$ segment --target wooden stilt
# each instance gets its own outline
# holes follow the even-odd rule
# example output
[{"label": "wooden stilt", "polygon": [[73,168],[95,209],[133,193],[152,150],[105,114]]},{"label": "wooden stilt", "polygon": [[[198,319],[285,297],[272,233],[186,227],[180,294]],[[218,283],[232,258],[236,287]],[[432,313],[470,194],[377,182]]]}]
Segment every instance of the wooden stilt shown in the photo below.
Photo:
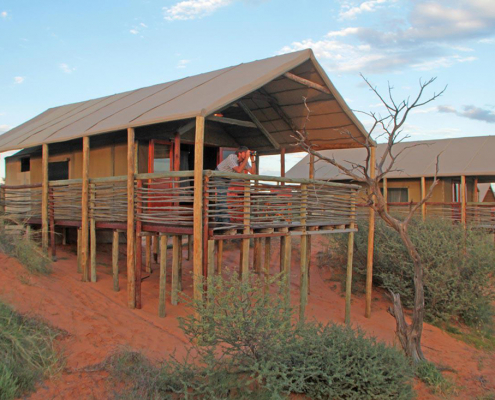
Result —
[{"label": "wooden stilt", "polygon": [[127,248],[127,279],[128,301],[128,306],[132,309],[136,307],[136,279],[135,258],[135,254],[134,250],[135,246],[134,196],[135,159],[134,128],[128,128],[127,176]]},{"label": "wooden stilt", "polygon": [[140,310],[141,306],[141,293],[142,273],[143,267],[142,244],[142,240],[141,231],[139,227],[139,223],[137,223],[135,238],[135,292],[136,302],[135,307]]},{"label": "wooden stilt", "polygon": [[48,144],[42,144],[42,189],[41,210],[42,228],[41,226],[42,234],[42,249],[45,254],[48,254],[49,236],[49,184],[48,175],[49,155],[49,151]]},{"label": "wooden stilt", "polygon": [[[421,176],[421,200],[423,200],[425,198],[426,194],[426,183],[424,175],[422,178]],[[421,208],[422,214],[422,218],[424,222],[426,218],[426,203],[424,203]]]},{"label": "wooden stilt", "polygon": [[258,274],[261,273],[261,269],[262,259],[261,261],[262,254],[262,250],[261,239],[259,238],[254,238],[253,259],[253,267],[254,271]]},{"label": "wooden stilt", "polygon": [[203,257],[203,180],[203,170],[204,138],[205,120],[204,116],[197,116],[196,119],[195,145],[194,162],[194,195],[193,218],[194,249],[193,260],[193,296],[195,301],[201,301],[203,296],[203,281],[202,277]]},{"label": "wooden stilt", "polygon": [[88,269],[89,265],[89,158],[90,148],[89,137],[83,137],[83,151],[82,174],[82,214],[81,218],[82,242],[81,260],[82,266],[82,280],[86,283],[89,279],[89,273]]},{"label": "wooden stilt", "polygon": [[[249,181],[247,181],[244,188],[243,217],[243,223],[244,227],[243,232],[245,234],[250,234],[250,190]],[[242,279],[243,281],[247,279],[248,275],[249,267],[249,249],[250,239],[246,238],[242,240],[242,259],[241,263]]]},{"label": "wooden stilt", "polygon": [[152,241],[152,237],[150,236],[146,236],[145,239],[145,268],[146,272],[150,273],[152,272],[151,267],[151,263]]},{"label": "wooden stilt", "polygon": [[119,232],[116,230],[113,231],[112,250],[112,263],[113,285],[113,289],[114,291],[118,291],[120,290],[119,283],[119,269],[118,265],[119,251]]},{"label": "wooden stilt", "polygon": [[80,228],[78,228],[77,231],[77,271],[78,273],[82,273],[82,262],[81,258],[82,232]]},{"label": "wooden stilt", "polygon": [[65,246],[67,245],[67,228],[62,228],[62,245]]},{"label": "wooden stilt", "polygon": [[213,278],[215,273],[215,244],[215,240],[208,240],[208,251],[207,249],[208,254],[207,258],[208,262],[208,277]]},{"label": "wooden stilt", "polygon": [[[93,215],[91,215],[90,220],[90,278],[91,282],[97,282],[96,269],[96,223]],[[94,210],[95,204],[95,194],[94,187],[90,187],[90,208]]]},{"label": "wooden stilt", "polygon": [[158,261],[159,242],[159,236],[153,236],[152,238],[152,242],[153,252],[152,250],[154,262],[157,263]]},{"label": "wooden stilt", "polygon": [[[369,207],[369,227],[368,238],[367,261],[366,286],[366,292],[365,317],[370,318],[371,316],[372,283],[373,271],[373,264],[374,242],[375,218],[375,213],[372,207]],[[376,175],[376,147],[371,147],[370,153],[369,170],[369,174],[372,179],[374,179]]]},{"label": "wooden stilt", "polygon": [[284,254],[283,261],[283,268],[285,292],[286,299],[289,304],[290,302],[290,296],[291,274],[291,249],[292,239],[290,235],[286,235],[285,238]]},{"label": "wooden stilt", "polygon": [[[305,319],[305,312],[307,304],[308,298],[308,269],[307,246],[307,235],[301,235],[300,256],[300,302],[299,319],[300,323],[303,323]],[[301,224],[303,227],[303,232],[307,231],[306,230],[305,226],[306,224],[307,212],[307,201],[308,193],[306,185],[301,185]]]},{"label": "wooden stilt", "polygon": [[187,259],[188,261],[191,260],[192,250],[193,240],[193,236],[191,235],[187,235],[188,240],[187,247],[188,245]]},{"label": "wooden stilt", "polygon": [[49,187],[49,211],[50,233],[50,242],[51,256],[53,261],[56,261],[56,248],[55,227],[55,214],[53,196],[52,190]]},{"label": "wooden stilt", "polygon": [[179,257],[178,266],[179,270],[178,274],[178,285],[179,291],[183,291],[183,244],[182,240],[183,236],[179,234]]},{"label": "wooden stilt", "polygon": [[263,271],[265,284],[264,286],[265,294],[268,290],[268,283],[270,276],[270,272],[271,250],[271,238],[267,236],[264,240],[264,258]]},{"label": "wooden stilt", "polygon": [[216,273],[218,276],[222,276],[223,251],[223,247],[224,241],[222,240],[217,240],[216,243]]},{"label": "wooden stilt", "polygon": [[159,288],[159,317],[164,318],[166,315],[166,273],[167,251],[167,247],[168,235],[159,235],[160,251],[160,265]]},{"label": "wooden stilt", "polygon": [[172,288],[171,293],[171,305],[178,305],[179,281],[179,255],[180,251],[179,236],[175,235],[173,237],[173,244],[172,275],[172,279],[171,284]]},{"label": "wooden stilt", "polygon": [[[351,311],[351,302],[352,286],[353,262],[354,240],[354,232],[350,232],[348,238],[347,261],[346,281],[345,304],[345,323],[350,325]],[[355,229],[355,218],[353,218],[350,224],[350,229]],[[355,203],[353,202],[351,207],[351,213],[354,214],[355,212]],[[352,199],[355,201],[355,198]]]},{"label": "wooden stilt", "polygon": [[284,270],[284,260],[285,254],[286,240],[286,236],[281,236],[280,239],[280,272],[282,273]]}]

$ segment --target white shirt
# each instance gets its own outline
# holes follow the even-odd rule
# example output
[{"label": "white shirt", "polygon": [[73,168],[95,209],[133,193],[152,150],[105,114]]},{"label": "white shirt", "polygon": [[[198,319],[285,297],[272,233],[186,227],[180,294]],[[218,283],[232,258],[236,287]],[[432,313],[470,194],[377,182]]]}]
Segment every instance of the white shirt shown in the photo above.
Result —
[{"label": "white shirt", "polygon": [[[236,172],[233,167],[237,167],[239,166],[239,162],[237,154],[233,153],[235,154],[231,154],[220,163],[217,167],[218,170],[224,172]],[[245,168],[250,169],[251,165],[249,161],[248,161]]]}]

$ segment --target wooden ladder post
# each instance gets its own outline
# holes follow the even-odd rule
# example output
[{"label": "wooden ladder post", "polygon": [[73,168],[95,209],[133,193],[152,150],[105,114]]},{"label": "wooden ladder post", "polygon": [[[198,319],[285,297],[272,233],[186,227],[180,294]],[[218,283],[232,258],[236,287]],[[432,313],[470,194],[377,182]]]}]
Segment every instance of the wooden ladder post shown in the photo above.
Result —
[{"label": "wooden ladder post", "polygon": [[113,285],[113,290],[118,292],[120,290],[119,285],[119,269],[118,265],[119,251],[119,231],[114,229],[113,233],[112,246],[112,263]]},{"label": "wooden ladder post", "polygon": [[166,315],[166,272],[167,252],[167,248],[168,236],[163,234],[159,236],[160,256],[160,264],[159,287],[159,317],[164,318]]},{"label": "wooden ladder post", "polygon": [[83,274],[82,279],[85,282],[89,281],[89,273],[88,269],[89,265],[89,164],[90,146],[89,137],[83,137],[83,151],[82,174],[82,205],[81,226],[82,234],[81,232],[82,243],[81,252],[82,274]]},{"label": "wooden ladder post", "polygon": [[[243,204],[243,234],[248,235],[250,234],[250,180],[246,180],[245,182]],[[246,281],[248,277],[249,267],[249,249],[250,239],[245,237],[242,241],[242,251],[241,270],[242,280]]]},{"label": "wooden ladder post", "polygon": [[307,185],[303,184],[301,186],[301,201],[300,220],[303,231],[301,236],[300,257],[300,302],[299,319],[300,323],[303,323],[305,318],[305,314],[308,298],[308,268],[307,245],[306,223],[307,211],[307,198],[308,196]]},{"label": "wooden ladder post", "polygon": [[134,190],[135,168],[135,137],[133,128],[128,128],[127,153],[127,281],[128,303],[128,307],[132,309],[136,308],[136,277],[135,254],[135,223]]},{"label": "wooden ladder post", "polygon": [[[368,241],[367,256],[366,288],[365,301],[365,317],[370,319],[371,315],[372,288],[373,266],[374,242],[375,220],[375,212],[373,208],[369,207]],[[374,179],[376,175],[376,147],[371,147],[370,151],[369,170],[370,179]]]},{"label": "wooden ladder post", "polygon": [[48,254],[49,236],[49,184],[48,175],[49,155],[49,151],[48,144],[42,144],[42,188],[41,211],[41,219],[42,225],[41,229],[42,233],[42,249],[45,254]]},{"label": "wooden ladder post", "polygon": [[171,294],[171,305],[178,305],[179,281],[179,262],[180,244],[178,235],[173,235],[173,253],[172,264],[172,276],[171,287],[172,285]]},{"label": "wooden ladder post", "polygon": [[90,200],[91,198],[90,205],[90,276],[91,282],[97,282],[96,269],[96,223],[94,215],[95,205],[95,186],[93,183],[90,187]]},{"label": "wooden ladder post", "polygon": [[[347,260],[346,282],[345,305],[345,323],[350,325],[351,311],[351,302],[352,286],[353,262],[354,240],[354,232],[350,231],[348,239]],[[355,209],[356,196],[357,192],[354,192],[351,196],[351,214],[352,214],[351,218],[350,229],[355,229]]]}]

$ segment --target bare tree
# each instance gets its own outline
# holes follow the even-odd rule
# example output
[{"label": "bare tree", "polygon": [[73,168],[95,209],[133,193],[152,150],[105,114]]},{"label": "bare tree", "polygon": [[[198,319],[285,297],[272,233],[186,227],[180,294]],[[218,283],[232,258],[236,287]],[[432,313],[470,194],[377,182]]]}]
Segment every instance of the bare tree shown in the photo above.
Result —
[{"label": "bare tree", "polygon": [[[348,130],[340,133],[350,138],[366,149],[366,160],[361,164],[337,161],[333,156],[329,157],[316,150],[309,138],[305,123],[304,127],[296,132],[296,138],[300,147],[317,158],[333,165],[352,180],[363,183],[368,192],[367,205],[373,208],[384,221],[399,234],[413,262],[414,268],[414,287],[415,293],[412,320],[410,324],[406,322],[399,294],[392,293],[393,307],[389,310],[396,320],[396,333],[407,356],[411,357],[416,362],[425,359],[421,347],[421,340],[424,316],[424,292],[423,277],[424,271],[422,259],[408,232],[408,225],[416,212],[431,196],[435,187],[438,183],[439,153],[436,160],[436,170],[433,182],[423,199],[410,209],[409,213],[402,220],[389,213],[385,199],[380,189],[380,181],[390,173],[397,170],[396,162],[399,156],[406,150],[416,145],[404,146],[398,151],[397,144],[410,137],[402,134],[404,125],[410,113],[414,109],[425,105],[433,101],[443,94],[447,87],[424,100],[425,91],[437,78],[433,78],[425,82],[419,81],[419,92],[414,99],[407,98],[399,103],[393,97],[393,88],[389,84],[387,98],[381,95],[370,83],[365,77],[361,75],[367,85],[378,98],[386,109],[386,116],[371,112],[360,112],[371,118],[373,122],[369,135],[375,140],[386,140],[385,150],[376,161],[375,165],[370,165],[371,155],[373,144],[369,138],[356,138]],[[310,110],[306,104],[307,114],[306,122],[310,119]],[[371,173],[371,168],[375,168],[376,174]]]}]

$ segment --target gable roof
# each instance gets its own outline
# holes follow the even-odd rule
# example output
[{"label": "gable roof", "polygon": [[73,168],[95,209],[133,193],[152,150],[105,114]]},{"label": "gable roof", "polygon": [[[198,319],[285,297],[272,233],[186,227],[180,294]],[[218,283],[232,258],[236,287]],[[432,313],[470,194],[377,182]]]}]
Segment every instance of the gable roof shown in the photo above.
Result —
[{"label": "gable roof", "polygon": [[479,183],[478,185],[479,197],[479,201],[482,203],[490,190],[492,194],[495,198],[495,190],[491,183]]},{"label": "gable roof", "polygon": [[[438,176],[442,177],[455,176],[495,176],[495,136],[483,136],[423,141],[402,142],[395,145],[395,155],[405,149],[397,159],[395,169],[399,170],[388,173],[386,178],[406,178],[433,177],[435,173],[436,156],[440,153],[439,172]],[[323,155],[333,157],[345,166],[350,166],[350,163],[362,164],[366,158],[366,149],[355,149],[329,150],[322,151]],[[315,161],[315,178],[327,180],[350,180],[343,174],[334,166],[324,161]],[[307,177],[309,173],[309,157],[308,155],[286,173],[286,177],[295,178]],[[376,157],[378,161],[386,149],[386,144],[377,144]]]},{"label": "gable roof", "polygon": [[[281,109],[297,124],[297,119],[303,122],[300,108],[303,104],[302,96],[306,95],[314,98],[314,123],[315,138],[323,141],[330,136],[340,136],[336,130],[343,126],[353,134],[359,137],[367,136],[366,131],[348,107],[323,70],[316,60],[312,51],[308,49],[226,68],[144,88],[95,99],[52,108],[0,136],[0,152],[37,146],[46,143],[62,142],[78,138],[135,127],[210,115],[246,95],[264,87],[266,95],[278,101]],[[253,112],[266,129],[273,134],[276,141],[288,146],[293,143],[285,138],[290,135],[290,126],[279,116],[270,115],[270,106],[256,101]],[[283,74],[290,71],[299,71],[304,77],[312,79],[330,90],[330,94],[324,94],[284,78]],[[356,144],[351,140],[339,139],[342,146]],[[299,151],[290,147],[289,151]]]}]

